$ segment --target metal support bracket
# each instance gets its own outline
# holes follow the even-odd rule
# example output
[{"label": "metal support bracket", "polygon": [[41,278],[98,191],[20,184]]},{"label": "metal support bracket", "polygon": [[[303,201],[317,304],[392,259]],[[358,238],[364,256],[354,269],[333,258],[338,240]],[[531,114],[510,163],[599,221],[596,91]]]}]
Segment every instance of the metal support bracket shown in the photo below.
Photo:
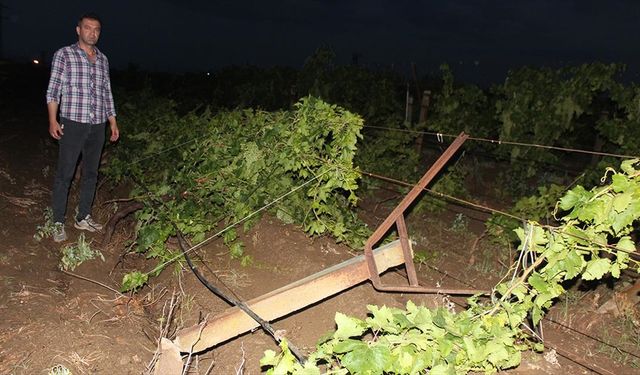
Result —
[{"label": "metal support bracket", "polygon": [[[456,295],[464,295],[483,294],[487,292],[482,290],[460,289],[428,288],[419,285],[412,254],[404,216],[406,210],[440,171],[459,149],[469,136],[462,131],[458,136],[422,177],[419,181],[367,240],[365,244],[364,250],[371,281],[375,289],[381,291],[421,293],[440,293]],[[402,250],[409,285],[393,286],[384,285],[381,280],[373,254],[373,248],[394,225],[397,229]]]}]

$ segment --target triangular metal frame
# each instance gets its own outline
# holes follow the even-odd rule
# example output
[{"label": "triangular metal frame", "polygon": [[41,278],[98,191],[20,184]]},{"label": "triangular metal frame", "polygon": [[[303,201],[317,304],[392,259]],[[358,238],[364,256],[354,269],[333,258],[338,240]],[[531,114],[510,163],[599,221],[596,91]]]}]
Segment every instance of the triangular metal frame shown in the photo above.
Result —
[{"label": "triangular metal frame", "polygon": [[[439,293],[457,295],[464,295],[483,294],[487,291],[466,289],[427,288],[419,285],[409,241],[404,214],[408,208],[459,149],[469,136],[462,131],[452,143],[423,176],[420,180],[374,232],[365,243],[364,251],[369,271],[371,281],[375,289],[381,291],[423,293]],[[390,230],[395,223],[397,229],[404,257],[404,263],[407,274],[409,285],[394,286],[384,285],[381,280],[373,254],[373,248],[384,236]]]}]

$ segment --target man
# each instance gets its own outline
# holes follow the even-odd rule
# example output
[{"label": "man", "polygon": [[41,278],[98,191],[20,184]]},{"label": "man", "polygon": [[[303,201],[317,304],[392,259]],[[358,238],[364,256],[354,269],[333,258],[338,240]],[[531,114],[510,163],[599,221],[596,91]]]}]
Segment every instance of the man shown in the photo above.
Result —
[{"label": "man", "polygon": [[[74,225],[78,229],[94,232],[102,229],[102,225],[95,222],[91,217],[91,208],[96,188],[99,164],[104,143],[106,121],[110,126],[110,141],[114,142],[120,137],[110,82],[108,58],[95,47],[101,33],[101,21],[96,14],[85,14],[79,20],[76,28],[78,43],[57,50],[53,58],[50,79],[46,95],[50,135],[59,142],[59,155],[52,196],[52,204],[54,227],[53,239],[56,243],[66,240],[65,219],[69,188],[74,175],[78,159],[82,154],[82,177],[78,210]],[[60,110],[60,121],[56,118]]]}]

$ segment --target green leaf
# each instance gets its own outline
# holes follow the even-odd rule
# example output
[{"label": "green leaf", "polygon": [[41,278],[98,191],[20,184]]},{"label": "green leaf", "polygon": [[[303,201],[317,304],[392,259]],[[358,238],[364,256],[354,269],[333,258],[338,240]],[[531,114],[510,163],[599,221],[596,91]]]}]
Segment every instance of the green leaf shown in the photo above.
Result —
[{"label": "green leaf", "polygon": [[620,266],[618,263],[614,263],[613,265],[612,263],[610,270],[612,277],[617,278],[621,277],[620,276]]},{"label": "green leaf", "polygon": [[615,235],[626,229],[636,220],[640,217],[640,200],[633,200],[624,211],[615,216],[613,220],[612,227]]},{"label": "green leaf", "polygon": [[138,289],[142,287],[148,280],[148,275],[142,273],[138,271],[135,271],[124,275],[120,291],[122,292],[133,291]]},{"label": "green leaf", "polygon": [[371,312],[372,316],[366,319],[366,323],[370,325],[372,329],[377,330],[382,330],[387,332],[396,333],[398,332],[395,322],[396,318],[394,315],[394,311],[386,306],[378,307],[374,305],[368,305],[367,308]]},{"label": "green leaf", "polygon": [[364,346],[364,347],[368,347],[368,345],[362,341],[354,339],[349,338],[342,341],[340,341],[333,346],[333,352],[341,354],[341,353],[345,353],[360,349]]},{"label": "green leaf", "polygon": [[611,262],[609,259],[604,258],[599,258],[587,262],[586,268],[582,276],[583,279],[588,280],[594,280],[602,278],[602,276],[610,270]]},{"label": "green leaf", "polygon": [[456,375],[455,369],[451,365],[443,364],[439,364],[435,366],[427,373],[430,375]]},{"label": "green leaf", "polygon": [[561,199],[560,197],[560,202],[559,206],[562,210],[567,211],[571,210],[573,208],[577,205],[582,202],[586,202],[590,198],[592,194],[587,191],[581,186],[576,186],[576,187],[567,192]]},{"label": "green leaf", "polygon": [[235,228],[230,228],[230,229],[223,233],[223,242],[228,245],[230,244],[238,238],[237,233]]},{"label": "green leaf", "polygon": [[583,257],[579,255],[576,251],[569,251],[564,261],[566,272],[565,279],[567,280],[572,279],[581,273],[586,263]]},{"label": "green leaf", "polygon": [[235,259],[241,259],[244,254],[244,245],[242,241],[239,241],[235,242],[229,246],[230,252],[231,257]]},{"label": "green leaf", "polygon": [[549,290],[548,289],[547,281],[543,279],[539,273],[535,272],[529,277],[528,281],[531,286],[535,288],[538,292],[539,293],[545,293]]},{"label": "green leaf", "polygon": [[378,374],[382,374],[391,362],[391,353],[388,347],[380,345],[375,345],[371,347],[365,345],[365,346],[357,348],[357,349],[344,355],[341,362],[352,374],[369,374],[373,375]]},{"label": "green leaf", "polygon": [[468,356],[471,361],[475,363],[479,363],[483,361],[487,358],[487,351],[489,348],[486,350],[474,340],[474,338],[468,336],[463,338],[464,346],[467,352]]},{"label": "green leaf", "polygon": [[627,207],[630,203],[632,199],[632,194],[628,193],[624,193],[626,194],[620,194],[614,197],[613,200],[613,207],[616,212],[619,213],[623,212]]},{"label": "green leaf", "polygon": [[637,250],[636,249],[635,245],[630,236],[625,236],[620,238],[616,246],[616,248],[625,252],[628,254],[635,252]]},{"label": "green leaf", "polygon": [[263,356],[260,360],[260,366],[274,366],[277,364],[278,360],[277,356],[275,351],[271,350],[266,350]]},{"label": "green leaf", "polygon": [[537,304],[536,304],[532,307],[531,314],[532,320],[534,325],[538,324],[542,318],[544,314],[544,313],[541,306]]},{"label": "green leaf", "polygon": [[623,161],[620,166],[620,169],[624,172],[629,175],[634,175],[637,171],[634,167],[634,165],[638,163],[638,159],[629,159]]},{"label": "green leaf", "polygon": [[497,365],[508,359],[510,355],[505,346],[506,345],[493,341],[488,344],[486,349],[490,354],[488,355],[488,359],[492,364]]},{"label": "green leaf", "polygon": [[349,317],[337,311],[335,315],[335,320],[337,327],[334,337],[338,339],[346,339],[352,337],[356,337],[360,336],[364,333],[367,328],[365,323],[361,320],[355,318]]}]

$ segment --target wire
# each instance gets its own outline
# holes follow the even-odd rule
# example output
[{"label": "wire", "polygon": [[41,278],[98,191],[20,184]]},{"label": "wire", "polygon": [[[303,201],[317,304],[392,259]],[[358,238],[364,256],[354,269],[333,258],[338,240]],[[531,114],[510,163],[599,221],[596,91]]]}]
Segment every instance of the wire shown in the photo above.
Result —
[{"label": "wire", "polygon": [[[214,294],[228,303],[236,307],[237,307],[248,315],[255,321],[271,336],[275,339],[277,343],[281,343],[282,339],[276,332],[269,322],[265,320],[249,307],[245,302],[238,298],[231,297],[225,294],[218,288],[209,282],[199,271],[195,266],[187,253],[186,249],[189,245],[187,241],[175,223],[172,223],[177,233],[179,245],[189,267],[194,274],[203,285]],[[302,353],[290,340],[288,343],[289,348],[302,365],[306,360],[305,356]],[[229,288],[223,283],[228,290]]]},{"label": "wire", "polygon": [[[493,208],[485,206],[471,202],[455,197],[443,193],[437,192],[428,188],[422,189],[428,192],[433,195],[470,206],[477,208],[485,212],[496,213],[512,218],[519,221],[526,221],[526,220],[510,213]],[[416,185],[404,181],[381,175],[365,171],[359,171],[361,174],[378,179],[404,186],[409,187],[413,187]]]},{"label": "wire", "polygon": [[[495,213],[523,222],[530,222],[531,220],[519,217],[510,213],[486,206],[478,204],[459,198],[455,197],[426,188],[422,189],[433,195],[442,198],[468,206],[476,208],[485,212]],[[634,254],[635,250],[629,250],[621,249],[613,245],[600,243],[591,239],[579,236],[579,235],[567,231],[559,232],[560,228],[554,227],[550,225],[544,225],[540,224],[540,226],[561,235],[566,235],[601,247],[610,249],[616,252],[621,252],[629,254]],[[379,179],[390,182],[409,187],[413,187],[416,185],[389,177],[363,171],[358,171],[363,175]]]},{"label": "wire", "polygon": [[544,319],[555,324],[589,338],[595,341],[608,346],[619,351],[629,355],[636,358],[640,359],[640,355],[628,351],[622,348],[616,346],[604,340],[586,333],[579,330],[573,327],[566,325],[555,320],[549,317],[545,317]]},{"label": "wire", "polygon": [[[190,252],[203,246],[213,239],[218,237],[225,232],[263,211],[269,208],[280,201],[311,183],[330,171],[330,168],[311,179],[296,187],[267,204],[224,228],[211,236],[205,239],[197,244],[193,245],[184,252],[186,253]],[[173,257],[158,265],[152,270],[144,274],[148,275],[154,273],[183,256],[182,253]]]},{"label": "wire", "polygon": [[[571,148],[552,146],[539,144],[509,141],[499,140],[470,136],[468,140],[491,143],[491,144],[519,146],[530,147],[578,153],[594,155],[615,157],[629,159],[640,158],[640,156],[632,155],[618,154]],[[426,135],[435,135],[437,139],[441,143],[442,137],[455,138],[458,136],[457,135],[406,129],[383,127],[379,126],[367,125],[363,128],[369,128],[402,132]]]},{"label": "wire", "polygon": [[148,155],[143,157],[141,157],[130,162],[129,164],[136,164],[142,161],[161,155],[170,151],[176,149],[200,139],[205,137],[205,135],[204,135],[185,141],[177,145],[172,146],[154,153]]}]

